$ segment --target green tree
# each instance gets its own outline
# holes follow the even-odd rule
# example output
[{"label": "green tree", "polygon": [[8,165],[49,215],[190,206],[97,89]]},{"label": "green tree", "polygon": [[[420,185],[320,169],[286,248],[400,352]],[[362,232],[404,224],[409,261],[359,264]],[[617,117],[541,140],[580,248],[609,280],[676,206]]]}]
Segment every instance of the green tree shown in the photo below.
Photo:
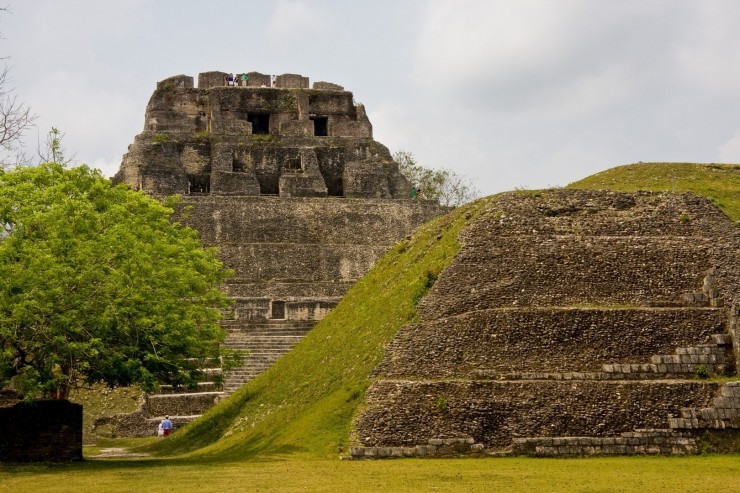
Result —
[{"label": "green tree", "polygon": [[197,232],[171,220],[174,203],[163,204],[121,185],[114,186],[98,172],[85,166],[69,169],[57,163],[0,172],[0,388],[10,382],[29,399],[42,395],[63,400],[77,383],[102,381],[111,386],[141,383],[146,390],[161,384],[192,385],[203,377],[198,369],[207,360],[224,356],[224,331],[219,327],[220,310],[229,304],[226,295],[217,288],[228,276],[214,250],[202,249]]},{"label": "green tree", "polygon": [[456,207],[468,202],[480,196],[480,192],[475,187],[470,179],[446,168],[438,169],[430,169],[418,164],[411,152],[402,150],[393,154],[393,158],[399,165],[400,171],[414,186],[421,197],[432,200],[438,200],[442,206]]}]

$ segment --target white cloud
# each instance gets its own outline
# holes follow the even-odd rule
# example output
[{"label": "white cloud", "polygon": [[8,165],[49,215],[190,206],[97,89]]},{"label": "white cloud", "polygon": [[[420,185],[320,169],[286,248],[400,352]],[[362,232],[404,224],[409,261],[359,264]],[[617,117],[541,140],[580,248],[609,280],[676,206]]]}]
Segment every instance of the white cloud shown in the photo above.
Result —
[{"label": "white cloud", "polygon": [[740,163],[740,130],[738,130],[731,139],[724,143],[719,149],[719,158],[720,162],[729,163]]},{"label": "white cloud", "polygon": [[[67,154],[76,154],[76,161],[101,167],[106,175],[113,175],[120,164],[122,154],[133,140],[133,136],[142,130],[144,105],[142,101],[137,101],[121,90],[119,86],[102,84],[95,78],[85,74],[60,70],[47,75],[55,83],[50,87],[43,79],[25,86],[28,99],[34,101],[34,105],[44,109],[37,123],[38,133],[38,141],[44,142],[46,133],[54,126],[65,134],[63,145],[67,150]],[[29,135],[29,146],[33,150],[36,146],[36,137]]]},{"label": "white cloud", "polygon": [[318,7],[316,3],[305,0],[276,0],[274,9],[265,26],[265,31],[269,40],[269,44],[289,45],[295,42],[310,42],[312,33],[320,32],[330,26],[330,13],[324,8]]},{"label": "white cloud", "polygon": [[637,91],[640,83],[650,82],[645,71],[666,71],[663,53],[668,45],[659,36],[654,39],[645,36],[653,20],[658,21],[664,2],[649,2],[643,7],[635,4],[611,3],[575,0],[562,2],[535,0],[513,2],[465,0],[461,2],[439,0],[430,4],[418,46],[414,73],[416,85],[441,97],[451,97],[469,106],[507,113],[526,110],[528,118],[534,112],[561,118],[566,118],[614,108]]},{"label": "white cloud", "polygon": [[702,2],[701,8],[697,8],[694,12],[692,27],[686,34],[685,38],[678,48],[675,59],[681,71],[681,75],[703,89],[716,92],[718,96],[737,97],[740,80],[740,50],[738,50],[738,32],[737,27],[740,20],[740,2],[725,0],[716,0],[712,2]]}]

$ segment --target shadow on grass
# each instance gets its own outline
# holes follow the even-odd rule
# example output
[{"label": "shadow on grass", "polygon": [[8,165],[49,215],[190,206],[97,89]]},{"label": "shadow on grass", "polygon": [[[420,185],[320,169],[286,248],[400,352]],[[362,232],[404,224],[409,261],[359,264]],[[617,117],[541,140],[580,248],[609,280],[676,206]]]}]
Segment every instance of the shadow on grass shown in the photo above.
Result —
[{"label": "shadow on grass", "polygon": [[[200,455],[196,457],[166,457],[128,458],[99,458],[89,457],[79,461],[69,462],[15,463],[0,463],[0,473],[17,474],[17,473],[38,475],[81,472],[139,471],[145,471],[166,468],[170,470],[180,467],[189,468],[196,466],[209,466],[226,465],[234,463],[244,462],[248,459],[230,458],[215,454],[211,455]],[[292,460],[306,461],[311,459],[303,456],[303,450],[292,446],[283,446],[275,448],[268,453],[254,454],[249,454],[248,463],[261,463],[284,462]]]}]

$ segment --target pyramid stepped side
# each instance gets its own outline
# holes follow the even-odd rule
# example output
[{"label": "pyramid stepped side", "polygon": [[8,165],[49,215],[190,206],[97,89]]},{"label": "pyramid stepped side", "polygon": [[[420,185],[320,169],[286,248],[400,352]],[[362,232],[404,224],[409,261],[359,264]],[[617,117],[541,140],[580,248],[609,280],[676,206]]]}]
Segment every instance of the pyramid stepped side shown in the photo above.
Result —
[{"label": "pyramid stepped side", "polygon": [[387,348],[385,358],[374,370],[363,408],[354,421],[353,457],[408,455],[445,455],[450,448],[439,440],[457,440],[469,445],[466,453],[556,455],[659,453],[694,453],[697,449],[692,428],[678,426],[674,419],[733,414],[734,397],[724,396],[722,380],[697,380],[697,370],[736,377],[737,296],[740,291],[740,230],[707,200],[690,194],[624,193],[588,191],[554,190],[534,193],[503,194],[460,235],[462,247],[450,267],[442,272],[427,296],[419,302],[420,323],[402,328]]}]

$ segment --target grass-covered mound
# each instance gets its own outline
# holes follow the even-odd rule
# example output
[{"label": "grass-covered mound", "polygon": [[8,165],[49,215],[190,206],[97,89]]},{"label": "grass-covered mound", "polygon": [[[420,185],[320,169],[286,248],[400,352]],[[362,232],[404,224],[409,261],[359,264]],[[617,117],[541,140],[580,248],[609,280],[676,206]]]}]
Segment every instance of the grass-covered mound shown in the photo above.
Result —
[{"label": "grass-covered mound", "polygon": [[150,447],[153,453],[176,454],[194,451],[199,455],[213,455],[222,458],[244,458],[254,454],[275,454],[299,452],[318,457],[335,456],[346,449],[352,418],[369,384],[369,374],[382,358],[385,346],[402,326],[416,320],[416,304],[432,285],[437,276],[452,260],[459,247],[457,236],[464,224],[471,219],[489,198],[464,206],[419,228],[412,237],[397,244],[353,287],[333,311],[310,331],[298,345],[263,374],[240,389],[227,400],[211,410],[198,420],[167,439]]},{"label": "grass-covered mound", "polygon": [[621,191],[630,192],[640,190],[678,192],[690,191],[709,198],[734,221],[740,221],[740,165],[726,164],[657,163],[638,163],[609,169],[570,184],[567,188]]}]

